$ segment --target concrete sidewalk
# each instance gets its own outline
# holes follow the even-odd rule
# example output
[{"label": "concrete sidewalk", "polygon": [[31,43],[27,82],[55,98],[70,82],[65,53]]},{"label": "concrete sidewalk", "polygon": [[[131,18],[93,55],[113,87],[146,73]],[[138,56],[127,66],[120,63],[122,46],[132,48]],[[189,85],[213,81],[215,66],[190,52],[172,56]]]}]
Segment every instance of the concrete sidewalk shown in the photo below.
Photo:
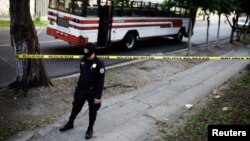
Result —
[{"label": "concrete sidewalk", "polygon": [[[153,134],[157,133],[156,121],[168,121],[172,122],[177,120],[186,109],[185,104],[195,104],[202,98],[208,95],[212,91],[217,88],[248,65],[250,61],[228,60],[224,60],[222,61],[207,61],[202,63],[159,82],[148,85],[142,88],[128,93],[115,96],[103,101],[102,107],[99,111],[94,130],[94,137],[91,141],[143,141]],[[59,122],[42,129],[37,129],[34,131],[25,131],[8,139],[10,141],[28,140],[41,141],[83,141],[88,123],[88,117],[87,104],[85,104],[84,108],[78,117],[75,122],[75,128],[71,130],[62,133],[58,129],[68,120],[68,115],[65,115]],[[227,56],[249,56],[250,52],[250,49],[237,49],[224,55]]]}]

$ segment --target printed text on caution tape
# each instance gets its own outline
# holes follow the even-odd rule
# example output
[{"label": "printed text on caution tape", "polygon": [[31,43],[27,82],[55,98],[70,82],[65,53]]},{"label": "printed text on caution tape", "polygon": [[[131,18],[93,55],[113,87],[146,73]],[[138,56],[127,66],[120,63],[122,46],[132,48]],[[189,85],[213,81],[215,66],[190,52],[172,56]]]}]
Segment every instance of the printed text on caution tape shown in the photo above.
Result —
[{"label": "printed text on caution tape", "polygon": [[[155,60],[250,60],[250,56],[116,56],[104,55],[100,55],[99,58],[104,59],[114,59],[129,60],[138,59]],[[49,55],[23,54],[19,54],[15,56],[20,59],[79,59],[83,57],[82,55]]]}]

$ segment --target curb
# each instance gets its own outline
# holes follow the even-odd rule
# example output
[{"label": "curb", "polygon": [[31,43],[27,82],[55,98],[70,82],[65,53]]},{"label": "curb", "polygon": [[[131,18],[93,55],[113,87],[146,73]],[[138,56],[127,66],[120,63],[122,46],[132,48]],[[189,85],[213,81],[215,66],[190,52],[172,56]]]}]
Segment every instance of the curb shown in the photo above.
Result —
[{"label": "curb", "polygon": [[[109,66],[106,67],[106,70],[112,69],[125,66],[138,63],[145,61],[147,61],[147,59],[143,59],[139,60],[133,60],[124,62]],[[80,76],[80,73],[76,73],[69,75],[60,77],[50,78],[53,80],[58,80],[68,78],[76,77]],[[168,54],[176,53],[178,53],[188,50],[186,49],[183,49],[175,51],[167,53],[166,52],[166,56]],[[163,53],[157,53],[155,54],[150,54],[153,55],[158,55]]]},{"label": "curb", "polygon": [[[133,60],[124,62],[109,66],[106,67],[106,70],[112,69],[125,66],[138,63],[145,61],[147,61],[147,59],[144,59],[140,60]],[[187,51],[188,48],[186,48],[178,50],[165,53],[157,53],[151,54],[151,56],[156,55],[162,55],[160,54],[169,55],[181,53],[185,51]],[[80,75],[80,73],[76,73],[72,74],[65,76],[50,78],[53,80],[58,80],[70,78],[77,77],[81,76]],[[206,44],[204,43],[202,44],[197,44],[191,47],[193,48],[206,47]],[[225,39],[221,39],[218,41],[224,41],[230,39],[228,38],[223,38]],[[215,43],[217,41],[212,41],[207,45],[211,45]]]}]

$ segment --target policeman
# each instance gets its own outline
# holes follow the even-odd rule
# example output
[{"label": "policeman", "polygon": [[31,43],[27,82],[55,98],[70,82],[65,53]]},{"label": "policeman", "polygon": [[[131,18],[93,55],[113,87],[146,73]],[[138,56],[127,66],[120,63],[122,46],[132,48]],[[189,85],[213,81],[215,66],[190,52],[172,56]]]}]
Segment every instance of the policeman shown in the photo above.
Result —
[{"label": "policeman", "polygon": [[84,50],[84,56],[81,60],[80,65],[80,75],[75,91],[74,96],[73,107],[68,122],[61,129],[60,127],[60,131],[65,131],[74,127],[74,121],[76,117],[81,110],[86,100],[88,101],[89,109],[89,124],[85,137],[85,139],[89,139],[92,137],[93,133],[93,127],[96,119],[97,113],[97,112],[101,106],[101,98],[104,85],[105,73],[105,69],[104,65],[102,61],[96,57],[95,52],[95,45],[91,43],[89,43],[85,45]]}]

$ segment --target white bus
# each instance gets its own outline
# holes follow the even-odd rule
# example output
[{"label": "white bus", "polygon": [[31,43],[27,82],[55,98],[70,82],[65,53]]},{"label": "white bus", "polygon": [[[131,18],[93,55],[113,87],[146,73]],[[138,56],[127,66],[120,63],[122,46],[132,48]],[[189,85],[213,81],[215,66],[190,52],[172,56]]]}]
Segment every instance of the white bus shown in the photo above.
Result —
[{"label": "white bus", "polygon": [[161,4],[141,1],[133,1],[125,3],[115,3],[111,0],[93,0],[89,2],[88,0],[49,0],[48,17],[49,23],[47,27],[47,34],[75,45],[82,46],[89,42],[95,43],[99,47],[108,47],[113,43],[119,41],[124,50],[132,50],[136,45],[136,41],[140,39],[161,36],[172,36],[176,41],[181,42],[184,35],[186,38],[189,24],[188,11],[180,6],[167,9],[161,7]]}]

